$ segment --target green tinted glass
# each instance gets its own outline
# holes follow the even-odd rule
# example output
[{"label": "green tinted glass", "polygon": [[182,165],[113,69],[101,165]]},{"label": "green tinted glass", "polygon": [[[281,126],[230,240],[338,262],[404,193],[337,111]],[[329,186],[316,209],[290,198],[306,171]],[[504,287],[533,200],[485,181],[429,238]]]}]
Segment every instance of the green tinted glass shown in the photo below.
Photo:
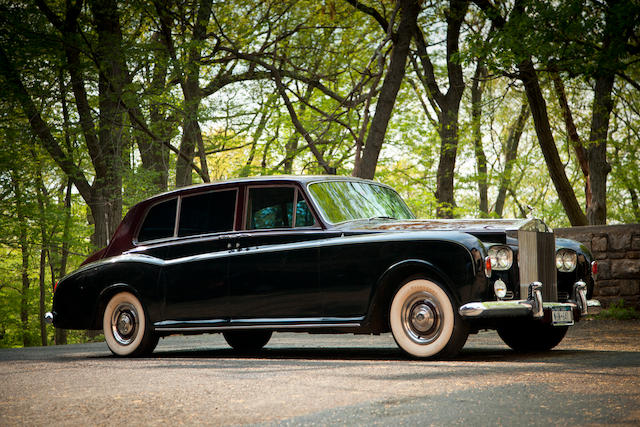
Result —
[{"label": "green tinted glass", "polygon": [[390,188],[372,183],[345,181],[330,181],[310,184],[308,188],[310,193],[317,204],[326,220],[332,223],[338,223],[351,220],[381,217],[399,219],[413,219],[414,216],[396,192]]}]

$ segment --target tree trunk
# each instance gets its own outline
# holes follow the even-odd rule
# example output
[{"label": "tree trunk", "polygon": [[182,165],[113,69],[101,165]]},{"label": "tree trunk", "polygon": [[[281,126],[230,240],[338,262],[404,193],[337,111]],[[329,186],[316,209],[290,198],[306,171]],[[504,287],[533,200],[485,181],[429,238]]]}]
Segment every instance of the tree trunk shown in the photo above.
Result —
[{"label": "tree trunk", "polygon": [[[139,132],[138,148],[140,152],[142,164],[145,169],[153,173],[153,183],[158,192],[166,191],[168,186],[169,164],[169,155],[168,142],[171,137],[173,125],[167,121],[166,108],[161,107],[159,103],[152,103],[149,107],[149,118],[150,128],[154,134],[161,138],[161,141],[156,141],[149,135],[143,132]],[[149,91],[153,97],[161,97],[165,92],[169,58],[166,56],[166,45],[163,49],[155,49],[155,61]],[[161,37],[156,37],[159,43],[163,43],[164,39]]]},{"label": "tree trunk", "polygon": [[[99,126],[98,135],[103,155],[105,166],[103,174],[96,173],[96,178],[92,186],[99,195],[98,199],[103,205],[101,209],[104,215],[94,215],[98,248],[105,246],[122,219],[122,146],[123,122],[125,110],[121,102],[126,75],[126,66],[121,53],[122,38],[117,7],[115,0],[92,0],[91,7],[98,35],[98,45],[97,49],[101,71],[98,81],[99,103]],[[105,228],[104,234],[98,232],[98,228]],[[101,237],[106,236],[105,242]],[[100,224],[104,220],[106,224]]]},{"label": "tree trunk", "polygon": [[29,248],[26,224],[24,213],[24,205],[21,184],[15,174],[10,173],[16,204],[16,213],[19,230],[19,242],[22,258],[21,271],[22,287],[21,292],[20,315],[23,337],[23,347],[31,346],[28,330],[28,298],[30,283],[28,275],[29,267]]},{"label": "tree trunk", "polygon": [[551,178],[561,202],[572,226],[587,225],[587,219],[578,202],[572,187],[565,173],[563,165],[559,156],[548,118],[546,105],[532,60],[525,60],[518,65],[519,77],[524,84],[539,143]]},{"label": "tree trunk", "polygon": [[455,205],[454,194],[454,175],[458,141],[458,108],[454,105],[449,105],[448,102],[443,110],[439,120],[440,124],[438,131],[441,140],[440,155],[436,179],[437,186],[435,196],[438,203],[437,210],[437,218],[453,218],[453,209]]},{"label": "tree trunk", "polygon": [[[67,265],[69,254],[70,226],[71,228],[71,183],[68,181],[64,202],[64,209],[65,213],[62,238],[62,242],[60,254],[60,261],[58,273],[58,277],[61,278],[66,275]],[[55,328],[55,345],[63,345],[67,343],[67,332],[65,329]]]},{"label": "tree trunk", "polygon": [[201,42],[206,39],[207,27],[210,18],[212,5],[210,1],[200,0],[196,14],[196,20],[193,31],[192,44],[188,51],[188,62],[185,67],[186,72],[181,83],[184,100],[183,134],[181,139],[180,152],[176,164],[176,186],[180,187],[192,184],[191,164],[195,156],[195,151],[197,147],[200,154],[203,180],[209,183],[206,158],[202,145],[202,135],[197,116],[202,97],[199,81],[200,76]]},{"label": "tree trunk", "polygon": [[45,310],[45,301],[46,271],[46,249],[43,242],[40,252],[39,277],[39,318],[40,330],[41,342],[42,346],[47,346],[48,342],[47,334],[46,325],[44,318]]},{"label": "tree trunk", "polygon": [[586,151],[578,134],[568,102],[564,85],[558,73],[553,71],[552,76],[555,91],[562,111],[568,138],[574,151],[585,180],[585,206],[588,213],[592,196],[591,191],[589,167]]},{"label": "tree trunk", "polygon": [[397,32],[397,40],[394,45],[388,70],[382,85],[376,107],[375,113],[366,139],[362,157],[360,164],[359,177],[373,179],[375,172],[380,152],[399,89],[402,83],[405,73],[406,61],[420,6],[416,0],[399,0],[401,5],[401,18]]},{"label": "tree trunk", "polygon": [[191,162],[195,156],[195,149],[197,144],[198,134],[200,131],[199,125],[196,119],[189,119],[188,116],[193,113],[188,112],[188,110],[193,110],[193,108],[187,108],[185,113],[187,116],[183,121],[183,130],[180,147],[180,154],[176,161],[176,187],[181,187],[193,184]]},{"label": "tree trunk", "polygon": [[526,99],[524,99],[518,117],[511,127],[506,144],[505,163],[504,169],[500,179],[499,189],[494,210],[499,217],[503,217],[503,212],[507,191],[510,187],[511,183],[511,175],[515,161],[517,157],[517,153],[519,142],[529,115],[529,108]]},{"label": "tree trunk", "polygon": [[39,222],[41,238],[40,258],[39,267],[39,319],[41,342],[42,346],[47,346],[48,342],[46,324],[44,319],[45,309],[45,299],[46,291],[45,287],[46,279],[46,269],[47,249],[49,242],[47,235],[46,225],[45,196],[44,185],[39,171],[38,173],[38,181],[36,185],[39,218]]},{"label": "tree trunk", "polygon": [[612,169],[606,158],[606,150],[610,115],[613,107],[613,102],[611,97],[614,81],[614,75],[605,74],[596,79],[590,135],[590,143],[587,150],[587,154],[589,165],[592,196],[592,202],[587,210],[588,224],[593,225],[606,224],[607,213],[606,198],[606,184],[607,176]]},{"label": "tree trunk", "polygon": [[638,193],[636,189],[631,187],[626,187],[629,192],[631,200],[632,210],[634,217],[636,222],[640,223],[640,204],[638,199]]},{"label": "tree trunk", "polygon": [[439,125],[438,132],[441,140],[440,155],[436,183],[437,217],[442,218],[452,218],[455,204],[454,195],[454,177],[458,143],[459,111],[460,102],[465,88],[462,67],[459,58],[459,44],[460,32],[469,4],[467,0],[450,0],[447,15],[447,33],[446,38],[447,70],[449,87],[445,95],[440,89],[435,74],[433,65],[427,51],[427,46],[421,31],[416,27],[416,40],[417,50],[424,73],[424,79],[423,84],[432,104],[439,107],[438,117]]},{"label": "tree trunk", "polygon": [[478,178],[479,209],[482,216],[487,216],[488,212],[488,201],[487,162],[482,143],[481,123],[482,115],[482,100],[484,84],[481,80],[486,76],[486,69],[483,64],[482,60],[479,60],[477,65],[471,90],[472,126],[472,133]]}]

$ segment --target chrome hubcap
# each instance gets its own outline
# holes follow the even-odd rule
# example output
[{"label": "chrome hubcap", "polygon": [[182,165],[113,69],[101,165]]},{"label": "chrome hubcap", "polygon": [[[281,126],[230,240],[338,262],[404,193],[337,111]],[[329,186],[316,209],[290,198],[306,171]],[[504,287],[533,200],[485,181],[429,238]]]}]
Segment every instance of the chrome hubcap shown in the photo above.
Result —
[{"label": "chrome hubcap", "polygon": [[407,336],[413,341],[419,344],[428,344],[434,341],[439,337],[442,330],[443,322],[443,314],[436,298],[428,292],[419,292],[410,296],[406,301],[402,308],[402,317],[403,327]]},{"label": "chrome hubcap", "polygon": [[410,316],[412,327],[416,330],[422,333],[428,332],[433,326],[435,322],[435,315],[433,310],[431,306],[426,303],[418,304],[412,308]]},{"label": "chrome hubcap", "polygon": [[118,332],[122,335],[128,335],[131,331],[133,328],[134,324],[130,314],[128,313],[122,313],[119,318],[118,321],[117,326]]},{"label": "chrome hubcap", "polygon": [[129,345],[136,339],[139,324],[137,310],[131,303],[122,303],[117,306],[113,313],[111,323],[113,336],[118,343],[122,345]]}]

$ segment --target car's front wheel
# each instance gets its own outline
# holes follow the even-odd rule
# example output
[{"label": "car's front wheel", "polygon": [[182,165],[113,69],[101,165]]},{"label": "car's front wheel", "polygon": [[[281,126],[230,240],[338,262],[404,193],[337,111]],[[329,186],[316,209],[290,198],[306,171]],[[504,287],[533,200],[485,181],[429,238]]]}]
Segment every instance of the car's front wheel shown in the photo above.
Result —
[{"label": "car's front wheel", "polygon": [[263,348],[269,341],[272,335],[272,331],[264,330],[235,330],[223,332],[223,335],[227,343],[236,351],[244,353],[249,353],[256,352]]},{"label": "car's front wheel", "polygon": [[103,330],[106,342],[112,353],[118,356],[139,356],[152,353],[158,342],[158,337],[150,328],[143,306],[136,296],[129,292],[121,292],[114,295],[109,301],[105,309],[103,320]]},{"label": "car's front wheel", "polygon": [[419,358],[436,358],[451,357],[458,353],[465,343],[468,336],[468,325],[459,315],[451,298],[442,286],[433,281],[422,278],[415,278],[402,285],[395,294],[390,307],[389,315],[390,327],[394,338],[399,347],[409,355]]},{"label": "car's front wheel", "polygon": [[498,334],[501,338],[509,347],[518,352],[536,352],[547,351],[553,348],[559,344],[567,333],[568,326],[554,326],[533,320],[511,322],[510,323],[497,329]]}]

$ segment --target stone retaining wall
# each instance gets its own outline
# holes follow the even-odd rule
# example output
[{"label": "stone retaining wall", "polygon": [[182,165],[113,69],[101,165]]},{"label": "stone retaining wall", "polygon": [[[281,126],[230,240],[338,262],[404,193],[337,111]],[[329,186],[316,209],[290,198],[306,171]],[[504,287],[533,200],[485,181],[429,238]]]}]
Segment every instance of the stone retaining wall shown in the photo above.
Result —
[{"label": "stone retaining wall", "polygon": [[600,300],[605,307],[623,298],[626,305],[640,309],[640,224],[629,224],[627,225],[592,226],[553,229],[557,237],[564,237],[579,241],[589,248],[598,262],[599,271],[595,285],[594,297]]}]

